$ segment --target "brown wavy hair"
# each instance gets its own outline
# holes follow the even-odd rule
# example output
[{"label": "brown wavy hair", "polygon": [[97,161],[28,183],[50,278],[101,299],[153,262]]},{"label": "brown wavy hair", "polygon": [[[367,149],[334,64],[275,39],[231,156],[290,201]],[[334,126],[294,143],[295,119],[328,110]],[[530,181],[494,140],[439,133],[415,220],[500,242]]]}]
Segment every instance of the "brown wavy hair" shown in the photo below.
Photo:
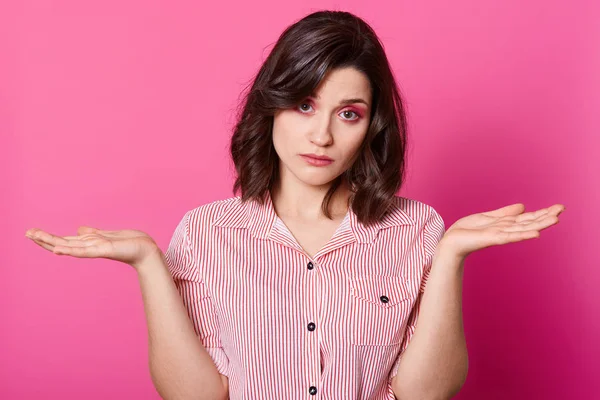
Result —
[{"label": "brown wavy hair", "polygon": [[314,92],[325,75],[333,69],[351,67],[363,73],[368,77],[372,90],[372,109],[367,134],[350,167],[334,180],[322,203],[322,211],[330,220],[329,204],[332,196],[344,179],[352,191],[349,203],[361,224],[369,225],[383,218],[394,202],[394,197],[405,180],[405,158],[407,143],[407,123],[402,99],[382,44],[372,28],[360,18],[348,12],[323,10],[307,15],[284,30],[252,82],[247,86],[238,110],[237,120],[230,144],[230,151],[237,175],[233,188],[234,193],[241,191],[241,201],[255,200],[263,204],[264,197],[277,181],[279,174],[279,160],[272,141],[273,118],[276,110],[295,107]]}]

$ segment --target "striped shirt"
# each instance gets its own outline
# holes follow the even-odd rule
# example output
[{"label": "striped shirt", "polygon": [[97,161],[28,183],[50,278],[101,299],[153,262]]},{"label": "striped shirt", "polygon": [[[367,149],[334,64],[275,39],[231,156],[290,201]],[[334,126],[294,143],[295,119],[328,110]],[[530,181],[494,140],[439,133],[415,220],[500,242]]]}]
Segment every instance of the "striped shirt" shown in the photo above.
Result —
[{"label": "striped shirt", "polygon": [[374,226],[360,224],[351,208],[329,242],[312,257],[305,252],[274,210],[271,197],[267,194],[264,206],[254,201],[242,203],[239,196],[202,205],[186,213],[177,226],[165,254],[166,261],[199,339],[212,358],[219,372],[229,378],[229,399],[348,399],[395,400],[391,385],[402,356],[415,330],[422,296],[436,246],[445,231],[444,221],[432,207],[416,200],[396,196],[393,210]]}]

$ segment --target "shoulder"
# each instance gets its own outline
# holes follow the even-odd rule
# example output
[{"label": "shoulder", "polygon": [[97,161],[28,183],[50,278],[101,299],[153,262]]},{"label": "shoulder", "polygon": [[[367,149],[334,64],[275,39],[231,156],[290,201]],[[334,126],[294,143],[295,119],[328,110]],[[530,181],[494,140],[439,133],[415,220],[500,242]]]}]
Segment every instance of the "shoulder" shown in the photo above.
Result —
[{"label": "shoulder", "polygon": [[210,229],[221,220],[228,217],[235,220],[246,217],[246,205],[241,200],[240,195],[228,198],[216,200],[199,206],[188,211],[186,214],[190,231],[204,231]]},{"label": "shoulder", "polygon": [[396,195],[394,198],[394,204],[390,213],[390,215],[394,215],[403,214],[412,221],[416,228],[422,228],[430,224],[439,225],[441,224],[443,230],[445,225],[443,218],[434,207],[418,200]]},{"label": "shoulder", "polygon": [[405,213],[407,217],[414,221],[414,233],[418,235],[421,239],[425,254],[432,255],[435,251],[437,245],[446,232],[445,223],[442,217],[433,206],[417,200],[404,197],[396,196],[395,200],[396,204],[394,208],[394,212],[398,212]]}]

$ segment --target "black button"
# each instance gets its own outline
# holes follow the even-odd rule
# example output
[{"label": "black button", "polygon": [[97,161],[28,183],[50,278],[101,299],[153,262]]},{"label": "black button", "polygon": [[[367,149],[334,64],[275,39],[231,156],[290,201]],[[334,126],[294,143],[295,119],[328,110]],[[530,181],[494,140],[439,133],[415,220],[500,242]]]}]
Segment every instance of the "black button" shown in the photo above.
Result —
[{"label": "black button", "polygon": [[386,303],[390,302],[389,301],[388,297],[387,297],[384,295],[380,297],[381,302]]},{"label": "black button", "polygon": [[311,386],[309,389],[309,393],[312,395],[315,395],[317,392],[317,388],[315,386]]},{"label": "black button", "polygon": [[309,323],[307,327],[309,331],[314,331],[316,327],[314,323],[310,322],[312,323]]},{"label": "black button", "polygon": [[314,267],[313,263],[311,262],[310,261],[307,265],[307,268],[310,270],[312,270]]}]

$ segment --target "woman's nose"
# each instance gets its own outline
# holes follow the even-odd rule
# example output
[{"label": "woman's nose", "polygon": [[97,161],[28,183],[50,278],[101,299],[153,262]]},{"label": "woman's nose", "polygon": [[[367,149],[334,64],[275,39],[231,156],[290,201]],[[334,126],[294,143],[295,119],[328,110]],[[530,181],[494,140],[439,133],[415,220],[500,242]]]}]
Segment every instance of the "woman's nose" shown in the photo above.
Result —
[{"label": "woman's nose", "polygon": [[311,142],[317,145],[322,146],[326,146],[331,144],[333,139],[330,129],[330,124],[329,120],[324,120],[319,122],[313,129],[310,138]]}]

